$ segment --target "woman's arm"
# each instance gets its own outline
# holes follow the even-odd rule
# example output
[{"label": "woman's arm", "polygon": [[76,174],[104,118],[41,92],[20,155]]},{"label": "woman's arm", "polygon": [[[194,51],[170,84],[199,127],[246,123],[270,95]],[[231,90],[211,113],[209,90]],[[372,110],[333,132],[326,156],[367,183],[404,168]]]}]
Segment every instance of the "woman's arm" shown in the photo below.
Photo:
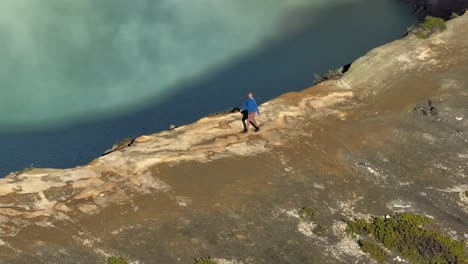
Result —
[{"label": "woman's arm", "polygon": [[254,98],[253,101],[253,102],[255,106],[257,114],[260,114],[258,106]]},{"label": "woman's arm", "polygon": [[248,109],[247,101],[248,102],[247,100],[246,100],[243,107],[242,106],[240,110],[241,112]]}]

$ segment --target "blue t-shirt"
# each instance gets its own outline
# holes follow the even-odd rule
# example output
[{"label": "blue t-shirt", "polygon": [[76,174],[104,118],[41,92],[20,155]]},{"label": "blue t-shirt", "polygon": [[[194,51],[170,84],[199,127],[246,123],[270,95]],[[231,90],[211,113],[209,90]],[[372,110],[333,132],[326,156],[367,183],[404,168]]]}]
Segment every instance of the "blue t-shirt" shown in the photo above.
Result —
[{"label": "blue t-shirt", "polygon": [[254,113],[255,112],[259,113],[259,111],[257,105],[257,104],[254,98],[248,98],[245,103],[245,104],[242,108],[242,110],[246,110],[250,113]]}]

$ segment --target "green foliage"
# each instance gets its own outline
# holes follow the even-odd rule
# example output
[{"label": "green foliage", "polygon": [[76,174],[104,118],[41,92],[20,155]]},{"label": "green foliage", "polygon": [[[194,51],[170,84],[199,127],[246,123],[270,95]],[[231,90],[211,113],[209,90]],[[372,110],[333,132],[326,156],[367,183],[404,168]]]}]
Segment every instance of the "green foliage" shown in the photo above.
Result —
[{"label": "green foliage", "polygon": [[124,258],[123,257],[111,256],[112,257],[108,257],[106,261],[107,264],[128,264],[128,261]]},{"label": "green foliage", "polygon": [[435,32],[438,31],[442,31],[446,30],[447,27],[444,20],[441,18],[434,17],[430,16],[429,16],[425,18],[425,22],[420,25],[421,27],[422,28],[427,31],[431,31]]},{"label": "green foliage", "polygon": [[353,221],[347,221],[347,232],[351,234],[356,235],[366,234],[370,233],[371,227],[371,225],[368,221],[360,219],[357,219]]},{"label": "green foliage", "polygon": [[425,39],[429,37],[429,36],[426,32],[418,30],[418,31],[415,32],[415,34],[418,38],[423,39]]},{"label": "green foliage", "polygon": [[300,209],[298,213],[299,218],[303,221],[312,222],[316,220],[316,215],[314,209],[308,207],[304,207]]},{"label": "green foliage", "polygon": [[202,257],[201,258],[197,258],[193,259],[195,260],[194,264],[215,264],[219,263],[210,257]]},{"label": "green foliage", "polygon": [[451,19],[459,17],[459,14],[455,12],[452,12],[451,17]]},{"label": "green foliage", "polygon": [[[368,239],[372,238],[379,242],[386,248],[390,250],[396,251],[403,256],[409,259],[411,263],[468,263],[468,259],[465,254],[463,241],[454,240],[449,237],[432,230],[424,227],[432,223],[432,219],[419,215],[402,213],[404,214],[397,214],[387,219],[383,217],[373,217],[370,221],[362,220],[347,221],[348,228],[348,232]],[[372,249],[372,246],[367,245],[368,250]]]},{"label": "green foliage", "polygon": [[430,16],[425,17],[425,22],[421,23],[414,31],[415,35],[419,38],[423,38],[423,39],[427,38],[433,34],[437,32],[441,32],[445,30],[446,30],[447,27],[445,21],[441,18],[434,17]]},{"label": "green foliage", "polygon": [[379,263],[383,263],[387,257],[387,255],[385,251],[382,247],[371,241],[367,240],[359,240],[359,245],[362,250],[367,253],[374,259]]}]

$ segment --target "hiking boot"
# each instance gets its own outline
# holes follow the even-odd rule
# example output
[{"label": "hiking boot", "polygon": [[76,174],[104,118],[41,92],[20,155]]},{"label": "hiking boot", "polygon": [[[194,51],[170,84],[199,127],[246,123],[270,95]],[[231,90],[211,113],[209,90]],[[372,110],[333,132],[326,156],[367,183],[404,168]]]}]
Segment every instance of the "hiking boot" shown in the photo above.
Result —
[{"label": "hiking boot", "polygon": [[248,131],[249,130],[245,129],[241,132],[244,133],[248,133]]},{"label": "hiking boot", "polygon": [[255,130],[255,132],[259,132],[260,128],[258,127],[256,127]]}]

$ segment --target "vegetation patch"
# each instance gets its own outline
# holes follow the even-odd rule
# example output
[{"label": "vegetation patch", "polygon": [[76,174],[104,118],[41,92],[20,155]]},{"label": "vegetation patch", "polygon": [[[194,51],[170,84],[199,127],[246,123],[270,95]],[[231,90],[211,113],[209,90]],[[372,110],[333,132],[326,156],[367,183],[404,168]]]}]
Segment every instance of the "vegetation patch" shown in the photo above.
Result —
[{"label": "vegetation patch", "polygon": [[379,243],[389,250],[397,252],[406,258],[412,263],[463,263],[468,264],[468,259],[465,254],[465,242],[452,239],[448,236],[439,233],[427,227],[433,222],[431,218],[415,214],[402,213],[389,217],[374,217],[368,221],[360,219],[346,221],[347,225],[347,231],[354,235],[359,235],[361,239],[360,245],[363,250],[371,254],[372,257],[378,260],[384,258],[379,250],[375,245],[370,244],[373,240]]},{"label": "vegetation patch", "polygon": [[303,207],[299,210],[298,215],[300,220],[308,222],[312,222],[316,220],[316,215],[315,210],[309,207]]},{"label": "vegetation patch", "polygon": [[112,257],[108,257],[106,263],[109,264],[128,264],[128,261],[124,258],[123,257],[111,256]]},{"label": "vegetation patch", "polygon": [[427,15],[424,22],[419,25],[415,28],[411,30],[415,35],[419,38],[425,39],[431,36],[432,34],[446,30],[447,27],[445,22],[444,19],[436,17],[428,16]]},{"label": "vegetation patch", "polygon": [[219,263],[210,257],[201,257],[199,258],[195,258],[194,261],[195,261],[194,264],[215,264]]},{"label": "vegetation patch", "polygon": [[468,196],[468,191],[465,191],[464,193],[467,198]]},{"label": "vegetation patch", "polygon": [[387,255],[384,249],[380,246],[374,242],[370,240],[359,240],[359,245],[362,250],[367,253],[374,259],[379,263],[382,263],[386,261]]},{"label": "vegetation patch", "polygon": [[455,12],[452,12],[451,17],[449,18],[453,19],[459,17],[459,14]]}]

